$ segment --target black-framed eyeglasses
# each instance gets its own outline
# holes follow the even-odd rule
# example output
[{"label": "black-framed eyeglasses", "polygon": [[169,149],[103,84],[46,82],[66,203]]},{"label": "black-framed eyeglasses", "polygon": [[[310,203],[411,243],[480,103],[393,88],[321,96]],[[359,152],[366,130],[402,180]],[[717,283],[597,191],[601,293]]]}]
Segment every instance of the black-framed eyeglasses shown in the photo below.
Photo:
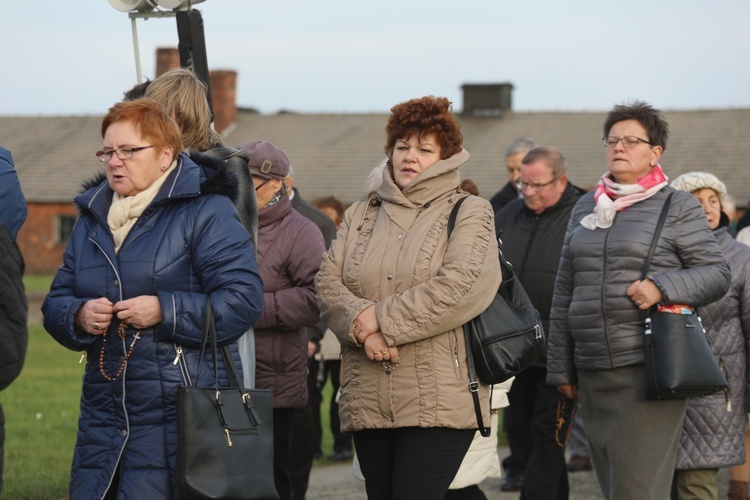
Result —
[{"label": "black-framed eyeglasses", "polygon": [[266,179],[255,187],[256,192],[257,191],[262,187],[268,183],[271,179],[270,178],[266,178]]},{"label": "black-framed eyeglasses", "polygon": [[100,162],[106,162],[110,160],[114,154],[121,160],[130,159],[135,152],[153,147],[153,145],[147,145],[149,146],[133,147],[123,147],[115,149],[108,149],[97,151],[96,155]]},{"label": "black-framed eyeglasses", "polygon": [[653,144],[648,141],[635,136],[627,136],[620,138],[612,136],[605,136],[602,138],[602,142],[605,148],[614,148],[621,140],[625,148],[634,148],[641,142],[651,145]]},{"label": "black-framed eyeglasses", "polygon": [[557,176],[550,181],[545,183],[537,183],[521,181],[520,180],[515,183],[516,188],[521,191],[525,188],[529,187],[535,190],[540,189],[552,184],[558,180]]}]

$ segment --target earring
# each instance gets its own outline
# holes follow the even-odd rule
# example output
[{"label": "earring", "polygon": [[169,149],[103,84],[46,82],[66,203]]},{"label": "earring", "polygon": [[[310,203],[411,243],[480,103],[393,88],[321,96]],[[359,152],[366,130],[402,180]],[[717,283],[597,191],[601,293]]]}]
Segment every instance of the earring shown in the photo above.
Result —
[{"label": "earring", "polygon": [[161,169],[161,171],[166,171],[167,167],[168,166],[162,166]]}]

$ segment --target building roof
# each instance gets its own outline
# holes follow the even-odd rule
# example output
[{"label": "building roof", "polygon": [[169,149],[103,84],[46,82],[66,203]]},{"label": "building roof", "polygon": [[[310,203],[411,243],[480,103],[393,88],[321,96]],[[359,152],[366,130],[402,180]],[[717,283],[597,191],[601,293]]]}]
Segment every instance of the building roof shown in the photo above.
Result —
[{"label": "building roof", "polygon": [[[370,170],[384,159],[385,126],[388,115],[384,113],[362,114],[293,114],[263,115],[240,109],[237,115],[237,123],[225,137],[225,144],[232,146],[248,140],[268,140],[281,147],[289,156],[295,171],[295,185],[306,199],[332,194],[348,203],[365,197],[365,181]],[[506,146],[517,136],[530,136],[541,145],[558,147],[566,158],[570,180],[581,187],[592,187],[606,169],[603,148],[600,141],[605,112],[508,112],[500,116],[460,116],[465,147],[471,154],[471,160],[462,169],[462,177],[472,179],[479,187],[481,196],[489,198],[507,182],[503,158]],[[7,117],[0,117],[0,144],[11,150],[27,200],[31,202],[69,202],[80,189],[81,182],[103,168],[93,154],[101,147],[100,116],[40,117]],[[660,164],[671,179],[687,171],[702,170],[712,172],[727,184],[729,192],[741,207],[746,207],[750,199],[750,170],[746,165],[750,152],[747,130],[750,123],[750,109],[721,109],[717,110],[664,111],[670,127],[670,138]]]}]

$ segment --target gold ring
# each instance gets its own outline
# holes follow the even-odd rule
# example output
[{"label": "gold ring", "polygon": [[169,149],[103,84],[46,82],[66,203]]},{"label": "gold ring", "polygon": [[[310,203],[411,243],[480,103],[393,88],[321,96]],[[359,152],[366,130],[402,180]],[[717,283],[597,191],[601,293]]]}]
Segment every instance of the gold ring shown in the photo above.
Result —
[{"label": "gold ring", "polygon": [[99,330],[101,330],[101,328],[98,323],[99,322],[95,322],[94,324],[96,329]]},{"label": "gold ring", "polygon": [[642,301],[638,300],[637,299],[636,303],[638,306],[642,305]]}]

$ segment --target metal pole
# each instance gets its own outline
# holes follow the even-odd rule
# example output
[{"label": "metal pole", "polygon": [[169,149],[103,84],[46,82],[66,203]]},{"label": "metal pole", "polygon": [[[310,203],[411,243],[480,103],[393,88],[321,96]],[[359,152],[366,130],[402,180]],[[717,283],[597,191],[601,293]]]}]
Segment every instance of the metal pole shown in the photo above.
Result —
[{"label": "metal pole", "polygon": [[140,62],[139,50],[136,21],[136,18],[131,16],[132,33],[133,37],[134,49],[135,60],[137,76],[137,83],[140,84],[142,83],[142,76]]}]

